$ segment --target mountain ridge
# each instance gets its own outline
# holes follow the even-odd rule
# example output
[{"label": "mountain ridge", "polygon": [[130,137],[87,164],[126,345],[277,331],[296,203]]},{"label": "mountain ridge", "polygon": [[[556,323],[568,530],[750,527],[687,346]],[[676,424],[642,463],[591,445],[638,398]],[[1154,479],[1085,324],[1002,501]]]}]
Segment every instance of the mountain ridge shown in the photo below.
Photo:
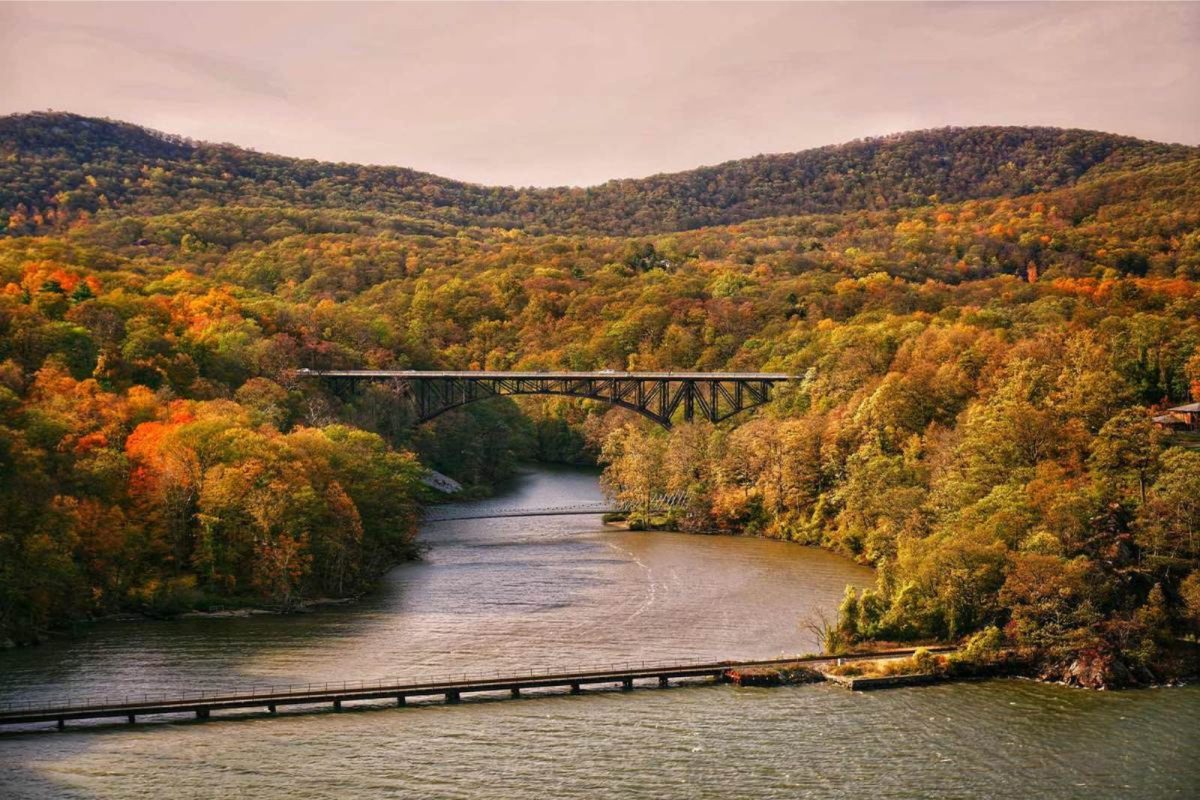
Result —
[{"label": "mountain ridge", "polygon": [[528,229],[534,232],[576,232],[635,235],[670,232],[782,215],[910,207],[927,203],[1024,194],[1071,185],[1093,175],[1200,157],[1200,148],[1077,129],[1007,126],[946,127],[874,137],[789,153],[763,154],[679,172],[612,180],[590,187],[517,188],[464,182],[404,167],[363,165],[277,156],[232,145],[201,142],[123,122],[59,112],[0,116],[0,235],[20,235],[64,225],[80,217],[120,208],[122,215],[146,215],[229,203],[379,211],[455,224]]}]

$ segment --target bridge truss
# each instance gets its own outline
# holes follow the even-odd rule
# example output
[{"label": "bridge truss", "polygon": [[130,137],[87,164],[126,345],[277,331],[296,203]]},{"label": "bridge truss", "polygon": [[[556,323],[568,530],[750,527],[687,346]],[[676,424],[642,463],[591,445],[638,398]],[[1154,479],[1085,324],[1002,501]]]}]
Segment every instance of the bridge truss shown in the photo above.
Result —
[{"label": "bridge truss", "polygon": [[694,373],[672,372],[540,372],[357,370],[318,371],[302,369],[297,371],[297,376],[317,378],[334,383],[381,382],[388,385],[399,400],[410,405],[417,423],[427,421],[453,408],[490,397],[529,395],[559,395],[604,402],[632,410],[669,429],[677,417],[686,422],[698,417],[716,423],[741,412],[768,403],[775,384],[791,380],[791,376],[780,373]]}]

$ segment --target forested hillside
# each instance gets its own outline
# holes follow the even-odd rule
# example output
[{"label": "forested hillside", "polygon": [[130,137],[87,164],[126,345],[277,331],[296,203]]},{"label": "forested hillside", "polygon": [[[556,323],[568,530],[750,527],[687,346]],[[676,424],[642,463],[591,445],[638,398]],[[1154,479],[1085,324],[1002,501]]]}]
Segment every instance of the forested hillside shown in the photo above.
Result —
[{"label": "forested hillside", "polygon": [[[599,454],[610,490],[633,502],[662,490],[686,495],[687,511],[673,522],[689,529],[755,533],[828,546],[879,567],[878,587],[848,599],[831,640],[965,638],[1030,648],[1054,676],[1088,663],[1111,683],[1161,676],[1171,641],[1200,629],[1200,452],[1150,425],[1150,410],[1200,397],[1200,156],[1193,150],[1083,132],[982,128],[908,135],[583,190],[494,191],[395,169],[316,164],[161,138],[130,126],[43,114],[0,122],[3,204],[11,216],[0,259],[0,634],[20,639],[61,621],[123,609],[168,610],[227,602],[291,603],[317,595],[352,595],[413,547],[420,461],[485,488],[525,456],[568,461]],[[622,412],[568,401],[470,404],[413,434],[378,390],[342,399],[292,377],[295,367],[769,369],[803,377],[764,411],[719,426],[681,425],[668,434]]]},{"label": "forested hillside", "polygon": [[57,229],[84,215],[155,215],[217,204],[368,210],[460,224],[524,228],[534,232],[576,232],[634,234],[674,231],[780,215],[905,208],[937,202],[1022,194],[1072,185],[1082,177],[1192,158],[1197,149],[1080,130],[985,127],[926,131],[860,141],[791,154],[756,157],[676,174],[610,182],[591,188],[519,189],[473,185],[401,168],[324,163],[262,154],[228,145],[198,143],[123,123],[64,114],[47,113],[0,117],[0,234],[17,235]]}]

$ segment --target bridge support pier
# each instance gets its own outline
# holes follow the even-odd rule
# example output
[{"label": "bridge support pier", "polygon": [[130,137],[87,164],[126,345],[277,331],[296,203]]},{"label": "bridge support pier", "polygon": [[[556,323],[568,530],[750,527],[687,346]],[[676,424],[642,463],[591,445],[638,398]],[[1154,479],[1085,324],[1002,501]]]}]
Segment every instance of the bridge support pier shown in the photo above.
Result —
[{"label": "bridge support pier", "polygon": [[133,714],[129,714],[127,718],[128,724],[131,724],[129,725],[135,724],[135,715]]},{"label": "bridge support pier", "polygon": [[634,688],[633,678],[626,678],[622,680],[622,690],[629,691]]},{"label": "bridge support pier", "polygon": [[333,701],[333,706],[334,710],[338,712],[342,711],[342,701],[339,699]]},{"label": "bridge support pier", "polygon": [[210,718],[210,710],[207,708],[195,708],[195,716],[197,720],[206,720]]},{"label": "bridge support pier", "polygon": [[581,693],[581,687],[580,683],[576,682],[572,682],[570,685],[570,689],[571,693],[576,695]]},{"label": "bridge support pier", "polygon": [[65,729],[65,719],[59,718],[57,721],[57,728],[60,732]]},{"label": "bridge support pier", "polygon": [[276,705],[272,704],[271,704],[267,706],[268,712],[273,715],[277,713]]},{"label": "bridge support pier", "polygon": [[459,703],[461,699],[460,692],[457,690],[450,690],[445,693],[445,700],[446,704],[455,704]]},{"label": "bridge support pier", "polygon": [[398,707],[404,707],[407,703],[407,699],[405,695],[398,695],[396,699],[396,703]]},{"label": "bridge support pier", "polygon": [[518,686],[511,689],[511,697],[515,699],[520,698],[521,694],[521,690]]},{"label": "bridge support pier", "polygon": [[669,680],[667,676],[660,676],[658,680],[659,680],[659,686],[664,688],[669,686]]}]

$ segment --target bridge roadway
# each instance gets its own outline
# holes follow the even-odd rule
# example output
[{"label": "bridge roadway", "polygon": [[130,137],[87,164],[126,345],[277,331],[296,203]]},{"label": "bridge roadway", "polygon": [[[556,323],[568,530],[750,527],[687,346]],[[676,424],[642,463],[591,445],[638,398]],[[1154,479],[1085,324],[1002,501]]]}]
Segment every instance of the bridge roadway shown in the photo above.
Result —
[{"label": "bridge roadway", "polygon": [[[515,698],[524,690],[564,688],[577,695],[584,686],[616,685],[628,691],[639,681],[654,681],[663,688],[673,679],[710,679],[722,683],[731,670],[800,663],[809,664],[829,663],[837,659],[852,660],[905,657],[913,654],[914,648],[829,656],[807,656],[748,661],[679,664],[638,662],[568,671],[502,675],[467,675],[410,683],[332,683],[265,687],[242,693],[193,692],[175,696],[157,695],[123,698],[120,702],[100,701],[62,702],[41,707],[28,703],[11,703],[0,707],[0,726],[54,722],[61,731],[69,720],[124,719],[132,725],[140,716],[188,714],[200,720],[209,719],[213,711],[244,709],[264,709],[274,715],[279,706],[330,705],[339,712],[345,702],[391,700],[402,707],[411,698],[444,698],[446,703],[458,703],[465,694],[505,693]],[[933,652],[954,649],[934,647]]]},{"label": "bridge roadway", "polygon": [[457,371],[429,370],[316,370],[302,368],[295,371],[298,376],[362,379],[438,379],[453,378],[507,380],[629,380],[655,380],[764,381],[774,382],[794,380],[790,374],[771,372],[699,372],[677,371],[628,371],[606,370],[582,371],[509,371],[463,370]]},{"label": "bridge roadway", "polygon": [[[558,395],[608,403],[640,414],[669,429],[676,418],[691,422],[697,415],[714,424],[770,401],[774,385],[795,379],[786,373],[750,372],[627,372],[611,370],[572,371],[547,371],[333,370],[298,369],[293,373],[296,378],[314,378],[330,383],[335,392],[344,396],[365,382],[384,386],[396,403],[407,409],[414,423],[426,422],[456,407],[493,397],[527,395]],[[370,402],[381,402],[377,396]]]}]

